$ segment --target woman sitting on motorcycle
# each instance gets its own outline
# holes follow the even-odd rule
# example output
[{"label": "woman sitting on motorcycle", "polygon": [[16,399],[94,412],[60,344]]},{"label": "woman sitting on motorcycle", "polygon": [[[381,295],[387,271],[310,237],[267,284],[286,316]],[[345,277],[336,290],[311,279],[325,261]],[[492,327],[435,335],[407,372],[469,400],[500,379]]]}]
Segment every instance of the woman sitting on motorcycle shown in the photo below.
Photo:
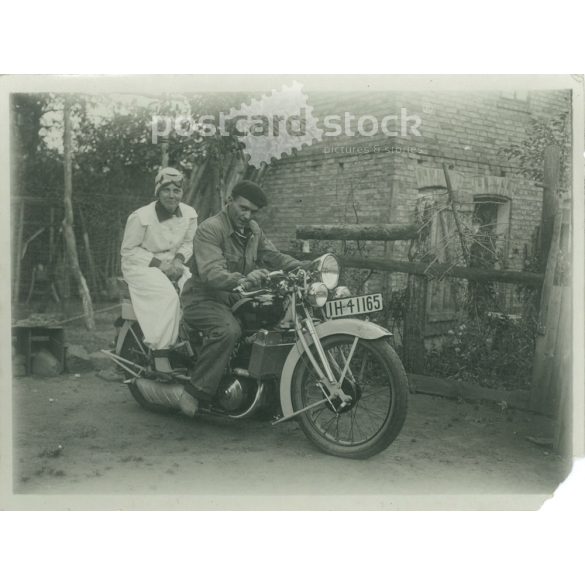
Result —
[{"label": "woman sitting on motorcycle", "polygon": [[156,369],[163,372],[171,372],[167,351],[177,340],[181,313],[178,293],[191,274],[186,264],[193,254],[193,241],[197,225],[197,213],[193,208],[181,202],[183,195],[183,176],[181,172],[171,167],[161,169],[155,179],[155,201],[134,211],[127,220],[121,250],[123,275],[128,284],[133,307],[144,336],[145,343],[152,349]]}]

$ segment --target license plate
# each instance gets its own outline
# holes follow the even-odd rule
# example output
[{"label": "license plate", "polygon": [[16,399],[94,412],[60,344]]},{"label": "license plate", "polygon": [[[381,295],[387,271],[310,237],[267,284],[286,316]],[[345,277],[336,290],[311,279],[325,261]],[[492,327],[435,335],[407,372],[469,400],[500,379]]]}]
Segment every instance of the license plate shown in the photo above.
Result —
[{"label": "license plate", "polygon": [[382,293],[373,294],[356,297],[351,297],[329,301],[324,306],[325,313],[328,318],[335,318],[372,312],[381,310],[383,305],[382,300]]}]

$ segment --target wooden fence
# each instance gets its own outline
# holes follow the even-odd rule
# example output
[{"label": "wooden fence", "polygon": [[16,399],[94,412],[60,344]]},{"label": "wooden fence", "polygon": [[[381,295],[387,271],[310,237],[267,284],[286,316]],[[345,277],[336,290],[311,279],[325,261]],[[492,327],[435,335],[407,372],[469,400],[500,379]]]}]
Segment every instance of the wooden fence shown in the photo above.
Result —
[{"label": "wooden fence", "polygon": [[571,351],[572,305],[569,268],[569,258],[571,235],[570,213],[568,208],[559,208],[555,216],[547,264],[541,296],[533,374],[533,385],[530,402],[530,408],[535,411],[555,416],[558,422],[556,429],[555,444],[559,447],[568,441],[570,433],[568,425],[562,423],[569,421],[571,385]]},{"label": "wooden fence", "polygon": [[[433,261],[407,261],[389,258],[341,257],[342,266],[389,272],[401,272],[409,275],[409,311],[417,314],[409,316],[410,328],[405,321],[404,344],[406,353],[423,354],[421,318],[424,314],[424,303],[422,299],[426,294],[428,280],[434,278],[461,278],[471,282],[497,282],[512,283],[540,289],[539,317],[530,397],[526,405],[529,409],[555,418],[555,435],[552,439],[556,449],[569,454],[571,398],[571,351],[572,305],[569,268],[571,233],[570,199],[559,200],[559,154],[557,146],[546,150],[543,216],[539,230],[540,238],[539,252],[544,273],[476,269]],[[297,239],[352,240],[421,240],[421,223],[407,225],[297,226]],[[424,361],[420,355],[406,356],[407,365],[414,374]]]}]

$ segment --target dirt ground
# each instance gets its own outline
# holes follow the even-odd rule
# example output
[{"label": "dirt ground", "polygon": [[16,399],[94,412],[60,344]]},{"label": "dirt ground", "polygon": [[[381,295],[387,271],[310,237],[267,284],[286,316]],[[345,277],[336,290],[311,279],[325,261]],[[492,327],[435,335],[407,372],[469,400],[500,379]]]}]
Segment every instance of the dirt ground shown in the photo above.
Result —
[{"label": "dirt ground", "polygon": [[[179,415],[157,415],[141,409],[121,382],[104,380],[91,371],[44,378],[29,376],[13,380],[14,493],[20,494],[50,495],[61,494],[204,495],[265,494],[279,497],[293,494],[342,496],[404,494],[550,494],[569,471],[569,463],[545,447],[528,442],[527,437],[538,433],[548,422],[532,414],[487,403],[472,403],[412,393],[407,421],[397,440],[382,453],[366,461],[345,460],[323,454],[311,445],[294,421],[274,427],[258,420],[230,421],[201,417],[191,420]],[[90,353],[112,340],[109,314],[98,323],[98,331],[90,336],[80,328],[67,328],[67,340],[71,343],[84,343]]]}]

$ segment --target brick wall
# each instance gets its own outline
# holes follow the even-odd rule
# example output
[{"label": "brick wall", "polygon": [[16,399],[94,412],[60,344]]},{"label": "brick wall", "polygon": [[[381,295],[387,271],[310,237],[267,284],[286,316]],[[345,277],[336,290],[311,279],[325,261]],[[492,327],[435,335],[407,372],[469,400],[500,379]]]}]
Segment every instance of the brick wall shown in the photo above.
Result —
[{"label": "brick wall", "polygon": [[[407,223],[411,221],[420,188],[425,186],[425,175],[441,177],[442,162],[449,164],[460,201],[470,203],[475,195],[496,189],[511,200],[510,268],[520,268],[522,261],[523,246],[530,243],[531,236],[540,219],[542,188],[522,176],[518,166],[498,154],[500,147],[523,140],[531,116],[553,116],[570,109],[570,93],[566,91],[528,92],[527,99],[514,99],[512,92],[507,98],[499,92],[390,93],[386,92],[358,93],[315,93],[309,95],[309,104],[314,107],[313,113],[322,123],[325,116],[349,112],[355,116],[372,115],[379,121],[388,114],[399,114],[404,107],[407,115],[420,115],[420,136],[389,137],[380,130],[373,136],[347,136],[327,137],[321,142],[305,147],[294,155],[273,162],[263,184],[273,201],[261,221],[277,246],[288,249],[295,236],[295,226],[300,223],[385,222]],[[395,243],[390,251],[395,257],[405,256],[405,244]],[[370,244],[369,249],[374,256],[383,253],[381,244]],[[400,123],[396,122],[388,128],[400,131]],[[356,132],[355,118],[347,129]]]}]

